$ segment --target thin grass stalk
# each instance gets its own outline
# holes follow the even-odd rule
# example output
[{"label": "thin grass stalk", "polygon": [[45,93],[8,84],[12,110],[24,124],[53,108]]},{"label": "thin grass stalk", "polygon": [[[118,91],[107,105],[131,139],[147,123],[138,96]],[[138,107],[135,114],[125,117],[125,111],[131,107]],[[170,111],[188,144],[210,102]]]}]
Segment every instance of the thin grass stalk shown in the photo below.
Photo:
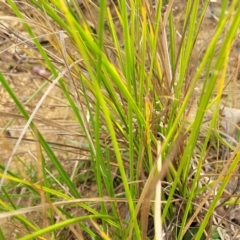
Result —
[{"label": "thin grass stalk", "polygon": [[[101,106],[98,98],[96,98],[95,117],[95,124],[94,128],[96,151],[96,168],[95,172],[98,189],[99,196],[102,197],[104,196],[103,192],[103,188],[102,179],[104,165],[104,161],[101,148],[100,139],[100,128],[101,130],[100,121],[100,116]],[[99,89],[101,85],[102,71],[102,56],[101,52],[103,51],[104,23],[105,12],[106,6],[106,0],[104,0],[100,2],[100,9],[98,23],[99,21],[98,32],[98,46],[100,50],[100,51],[97,57],[98,57],[97,70],[97,82]],[[101,204],[101,213],[106,214],[107,214],[107,210],[104,203],[102,201]],[[107,230],[105,222],[106,221],[103,221],[103,228],[106,232]]]},{"label": "thin grass stalk", "polygon": [[227,10],[227,5],[228,7],[229,1],[227,0],[222,0],[221,6],[221,10],[219,18],[218,24],[221,22],[225,15]]},{"label": "thin grass stalk", "polygon": [[[40,157],[39,155],[40,160],[38,161],[41,161],[40,165],[41,169],[39,169],[39,173],[41,172],[43,180],[42,185],[43,186],[45,186],[49,188],[51,187],[51,183],[50,185],[49,183],[46,171],[46,162],[44,157],[41,151],[41,146],[40,149]],[[49,193],[42,190],[41,191],[42,195],[46,195],[43,197],[42,198],[42,203],[44,207],[44,209],[43,213],[46,215],[47,211],[49,216],[45,216],[46,218],[49,217],[50,219],[51,224],[54,224],[55,220],[53,208],[52,210],[51,208],[46,211],[45,200],[46,199],[51,199],[51,195]],[[56,238],[56,233],[55,231],[52,233],[55,238]]]},{"label": "thin grass stalk", "polygon": [[[135,68],[136,64],[136,57],[138,54],[137,49],[140,39],[138,38],[139,36],[137,33],[136,28],[139,24],[140,20],[141,20],[139,15],[138,14],[138,2],[135,0],[130,0],[130,9],[128,9],[129,7],[127,1],[126,2],[126,14],[127,18],[126,19],[128,23],[129,21],[128,30],[129,36],[130,38],[128,39],[131,52],[131,82],[132,92],[136,103],[137,101],[138,103],[138,81]],[[125,18],[125,15],[123,15],[123,18]],[[128,14],[129,15],[131,16],[129,18]],[[123,23],[124,25],[124,20]],[[125,41],[125,36],[124,39]]]},{"label": "thin grass stalk", "polygon": [[[127,7],[127,1],[125,0],[121,0],[120,3],[121,14],[123,23],[123,32],[125,59],[125,76],[129,93],[133,93],[134,99],[136,99],[136,95],[134,93],[132,89],[136,83],[133,82],[135,81],[134,74],[134,65],[135,67],[134,60],[134,53],[132,50],[133,44],[130,37],[128,20]],[[128,104],[127,113],[128,111],[127,123],[128,133],[129,155],[129,164],[130,162],[129,170],[130,180],[132,183],[135,179],[134,172],[134,148],[133,141],[134,143],[133,137],[134,139],[133,120],[133,110],[131,104]],[[130,193],[134,195],[134,185],[130,184]],[[133,13],[131,12],[131,14],[135,14]]]},{"label": "thin grass stalk", "polygon": [[[138,105],[139,109],[144,109],[144,95],[146,90],[145,81],[147,73],[145,71],[146,66],[147,62],[146,60],[147,38],[147,26],[146,13],[146,9],[143,5],[141,8],[141,16],[142,20],[141,25],[141,34],[139,38],[140,40],[139,44],[141,60],[139,59],[140,63],[138,69],[137,67],[138,74],[137,72],[139,85],[138,101]],[[143,128],[141,123],[139,122],[138,126],[139,128],[138,152],[138,157],[136,171],[138,181],[139,180],[141,180],[143,175],[144,154],[145,152],[145,139],[144,141],[145,132],[144,134],[145,129]],[[138,187],[138,196],[140,196],[141,189],[142,183],[140,183]],[[138,7],[140,7],[140,3],[138,1]],[[149,165],[151,164],[146,164]]]},{"label": "thin grass stalk", "polygon": [[144,89],[144,81],[146,77],[145,71],[146,57],[147,38],[147,28],[146,13],[146,9],[143,5],[141,10],[142,18],[142,22],[141,29],[142,27],[141,36],[141,63],[138,70],[139,78],[139,90],[138,103],[139,109],[143,109]]},{"label": "thin grass stalk", "polygon": [[147,79],[147,83],[146,89],[148,89],[152,90],[153,85],[152,87],[151,81],[153,78],[153,70],[155,65],[157,65],[158,72],[159,74],[160,80],[162,80],[162,76],[163,68],[162,70],[158,61],[160,61],[159,60],[156,53],[157,51],[157,46],[159,38],[159,32],[162,21],[161,15],[162,7],[162,0],[158,0],[160,1],[157,1],[156,14],[156,18],[154,22],[152,24],[150,21],[149,26],[149,41],[151,54],[150,55],[151,57],[150,68],[148,72]]},{"label": "thin grass stalk", "polygon": [[[168,18],[169,26],[169,38],[170,54],[170,59],[172,75],[173,75],[174,70],[176,67],[176,42],[175,33],[176,31],[174,26],[173,17],[172,7]],[[172,4],[173,2],[173,0],[168,0],[169,4]]]},{"label": "thin grass stalk", "polygon": [[43,229],[38,230],[33,233],[23,237],[19,238],[19,240],[31,240],[37,237],[39,237],[47,233],[49,233],[54,231],[57,229],[66,227],[74,223],[76,223],[90,219],[110,219],[114,220],[115,219],[110,216],[106,215],[97,215],[99,216],[93,215],[88,215],[90,216],[85,216],[69,219],[53,225],[47,227]]},{"label": "thin grass stalk", "polygon": [[[156,240],[162,240],[163,235],[162,234],[162,230],[161,213],[161,187],[161,181],[159,181],[156,187],[155,199],[154,220],[155,232]],[[162,170],[162,166],[161,149],[161,143],[162,142],[158,141],[157,156],[157,160],[156,158],[157,164],[157,170],[159,174]]]},{"label": "thin grass stalk", "polygon": [[189,64],[189,62],[196,36],[196,30],[197,14],[199,7],[199,1],[188,1],[186,13],[185,24],[187,24],[188,28],[188,29],[185,34],[184,39],[183,45],[181,49],[180,63],[179,66],[179,75],[178,82],[176,88],[175,96],[177,100],[181,98],[181,96],[183,85],[184,80],[186,75],[186,71]]}]

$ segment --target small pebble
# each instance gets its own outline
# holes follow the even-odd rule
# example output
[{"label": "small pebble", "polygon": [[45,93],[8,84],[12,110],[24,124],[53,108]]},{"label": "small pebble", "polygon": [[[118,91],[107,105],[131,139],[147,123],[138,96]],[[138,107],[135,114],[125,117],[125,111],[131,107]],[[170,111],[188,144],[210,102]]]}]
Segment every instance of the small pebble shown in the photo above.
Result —
[{"label": "small pebble", "polygon": [[32,69],[33,73],[34,73],[45,78],[49,77],[50,74],[49,71],[48,71],[44,68],[40,66],[34,66]]}]

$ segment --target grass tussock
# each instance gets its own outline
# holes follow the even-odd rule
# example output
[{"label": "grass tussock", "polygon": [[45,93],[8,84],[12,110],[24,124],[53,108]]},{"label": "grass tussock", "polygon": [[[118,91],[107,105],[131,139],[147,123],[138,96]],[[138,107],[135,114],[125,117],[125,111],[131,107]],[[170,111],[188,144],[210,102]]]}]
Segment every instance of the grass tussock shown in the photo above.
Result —
[{"label": "grass tussock", "polygon": [[[222,1],[221,10],[211,38],[206,42],[204,51],[198,53],[198,59],[194,55],[198,48],[198,43],[209,1],[187,1],[179,14],[173,9],[174,1],[114,1],[103,0],[98,3],[89,1],[40,0],[18,1],[8,0],[6,6],[10,14],[0,17],[4,20],[18,22],[25,37],[20,38],[14,31],[10,38],[16,49],[20,49],[28,59],[42,67],[37,72],[41,77],[41,84],[29,89],[26,102],[14,90],[4,73],[0,73],[1,84],[12,100],[16,114],[7,112],[9,119],[2,129],[2,141],[8,153],[7,162],[1,165],[1,220],[11,217],[13,225],[18,224],[17,238],[22,240],[35,239],[192,239],[220,238],[220,230],[224,225],[227,216],[217,216],[217,210],[227,206],[234,206],[239,200],[233,197],[234,193],[226,196],[226,188],[238,168],[239,144],[229,140],[232,136],[220,129],[223,92],[225,88],[230,54],[237,35],[240,22],[240,10],[238,1]],[[19,135],[7,137],[7,133],[17,118],[21,120],[22,127]],[[58,113],[48,117],[44,111],[44,104],[50,102],[56,108],[63,107]],[[31,142],[31,149],[25,149],[22,155],[16,150],[25,142]],[[2,229],[0,233],[1,239],[7,239],[7,233]],[[226,148],[229,154],[223,155]],[[14,162],[16,167],[11,167]]]}]

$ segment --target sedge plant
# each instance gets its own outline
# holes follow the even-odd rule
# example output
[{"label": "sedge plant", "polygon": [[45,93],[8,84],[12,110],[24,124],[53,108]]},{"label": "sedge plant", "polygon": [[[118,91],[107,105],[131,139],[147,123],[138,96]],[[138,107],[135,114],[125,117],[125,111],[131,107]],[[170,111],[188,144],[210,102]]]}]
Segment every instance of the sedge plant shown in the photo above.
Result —
[{"label": "sedge plant", "polygon": [[[190,239],[205,239],[218,235],[218,228],[212,220],[225,188],[238,167],[239,145],[235,146],[227,141],[219,132],[219,110],[225,82],[229,56],[240,24],[240,11],[238,0],[233,1],[228,7],[226,0],[222,0],[222,8],[216,28],[204,52],[193,67],[192,57],[209,1],[187,1],[183,10],[181,21],[177,21],[173,9],[174,1],[156,1],[155,5],[149,0],[112,1],[100,0],[99,4],[93,1],[59,0],[30,0],[20,3],[10,0],[6,1],[15,16],[14,20],[20,22],[27,33],[31,44],[25,51],[29,57],[33,57],[32,52],[27,49],[33,46],[38,55],[38,62],[52,74],[29,96],[28,103],[33,105],[34,100],[39,99],[30,113],[11,87],[3,73],[0,73],[1,84],[10,96],[18,110],[18,114],[26,123],[12,150],[7,164],[1,166],[1,218],[11,217],[21,225],[22,230],[17,239],[61,239],[70,235],[75,239]],[[41,106],[52,90],[57,88],[62,94],[62,99],[58,101],[67,105],[74,126],[46,119],[37,114]],[[10,169],[13,159],[19,163],[24,163],[23,157],[17,155],[16,150],[27,130],[31,132],[31,138],[37,149],[35,156],[37,160],[36,168],[28,174]],[[205,166],[211,142],[230,148],[232,152],[218,173],[212,177],[205,176]],[[44,133],[39,122],[67,132],[65,142],[52,142]],[[59,152],[79,154],[79,149],[85,159],[72,161],[68,167],[60,158]],[[12,198],[25,198],[25,195],[34,200],[30,207],[18,205]],[[43,221],[42,225],[25,215],[38,211]],[[206,113],[214,105],[215,107],[208,125],[204,124]],[[189,121],[189,116],[194,102],[196,102],[193,121]],[[44,35],[49,46],[43,46],[39,37]],[[87,182],[91,185],[90,193],[82,190]],[[6,132],[16,116],[13,116],[2,132]],[[25,189],[20,195],[15,195],[15,188]],[[0,234],[4,240],[4,230]],[[197,95],[196,88],[201,88]],[[235,204],[229,201],[224,204]]]}]

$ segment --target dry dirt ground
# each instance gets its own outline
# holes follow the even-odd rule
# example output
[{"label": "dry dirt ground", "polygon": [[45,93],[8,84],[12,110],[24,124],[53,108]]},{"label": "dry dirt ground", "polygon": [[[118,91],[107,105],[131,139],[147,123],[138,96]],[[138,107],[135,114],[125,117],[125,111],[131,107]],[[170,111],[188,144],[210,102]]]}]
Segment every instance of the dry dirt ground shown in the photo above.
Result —
[{"label": "dry dirt ground", "polygon": [[[21,23],[15,19],[9,8],[5,5],[3,0],[0,0],[0,70],[7,80],[18,98],[30,114],[36,106],[43,95],[48,85],[47,79],[51,76],[46,69],[40,65],[39,58],[40,57],[34,47],[30,47],[28,42],[24,40],[29,38]],[[75,123],[72,113],[59,87],[55,87],[48,96],[40,107],[35,118],[38,127],[49,142],[53,143],[53,149],[59,159],[61,159],[67,170],[72,171],[73,167],[77,160],[85,158],[85,153],[78,147],[82,141],[81,136],[75,133],[80,133],[79,125]],[[1,84],[0,86],[0,164],[7,165],[8,161],[26,122],[21,116],[13,101]],[[240,83],[239,66],[240,39],[238,38],[235,43],[229,59],[229,66],[224,95],[224,99],[230,108],[236,108],[236,113],[240,108]],[[38,145],[32,137],[31,132],[27,131],[24,135],[23,139],[17,148],[15,154],[21,159],[22,163],[19,163],[19,159],[13,158],[10,167],[11,170],[20,172],[24,178],[29,178],[26,173],[32,169],[31,165],[38,165]],[[217,25],[219,8],[217,4],[213,4],[208,11],[207,16],[204,20],[200,34],[192,58],[192,71],[196,70],[197,64],[205,50]],[[176,13],[180,19],[181,12],[185,5],[182,1],[176,1],[174,6]],[[17,232],[21,230],[11,222],[12,226],[11,232],[8,239],[15,239]],[[70,145],[73,147],[62,149],[61,145],[55,145],[58,144]],[[17,204],[31,205],[31,201],[22,203]],[[94,195],[94,188],[87,191]],[[239,223],[236,216],[237,208],[233,217]],[[42,44],[47,44],[43,37]],[[41,85],[42,87],[41,91],[38,91]],[[30,216],[33,218],[37,216]]]}]

